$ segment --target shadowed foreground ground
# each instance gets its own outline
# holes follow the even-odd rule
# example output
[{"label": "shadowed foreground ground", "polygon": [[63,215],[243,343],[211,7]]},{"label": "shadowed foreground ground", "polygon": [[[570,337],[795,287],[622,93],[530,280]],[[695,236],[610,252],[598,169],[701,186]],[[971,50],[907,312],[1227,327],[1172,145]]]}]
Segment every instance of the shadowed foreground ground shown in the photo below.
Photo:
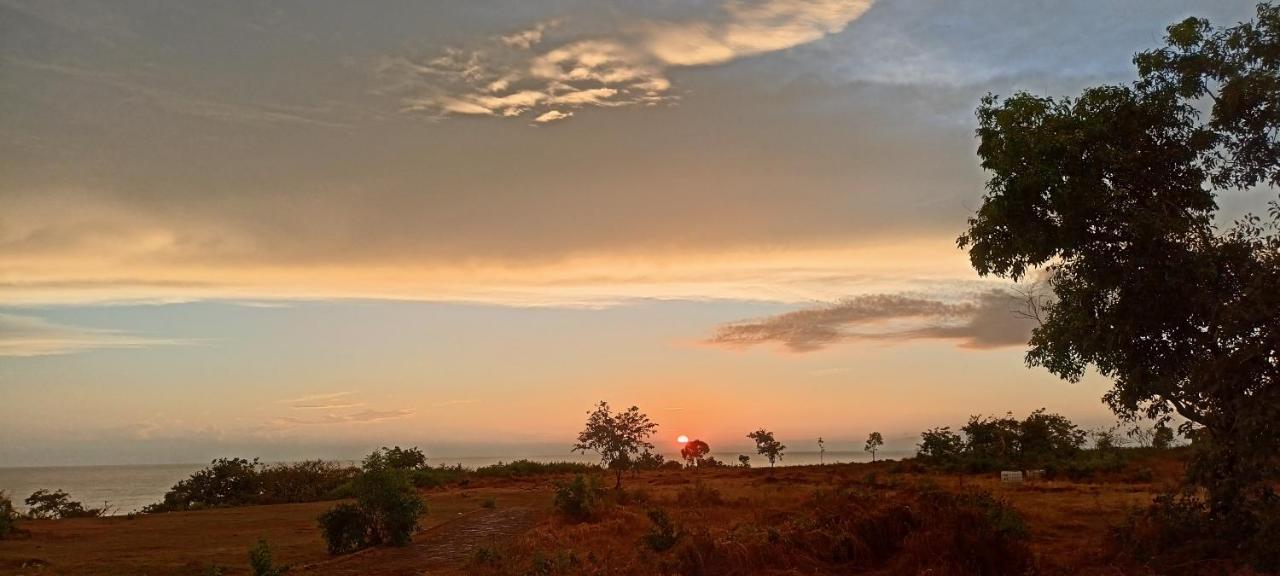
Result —
[{"label": "shadowed foreground ground", "polygon": [[[815,491],[855,482],[870,487],[887,480],[898,486],[936,486],[950,492],[979,487],[1010,503],[1025,519],[1040,573],[1110,573],[1095,553],[1111,526],[1121,523],[1129,512],[1150,502],[1152,495],[1178,478],[1182,466],[1174,459],[1162,459],[1131,465],[1149,471],[1141,475],[1117,475],[1098,482],[1045,481],[1003,486],[993,475],[967,476],[892,473],[893,463],[778,468],[771,477],[766,469],[732,469],[652,472],[626,478],[626,486],[642,494],[645,502],[613,508],[598,521],[585,524],[568,524],[552,513],[553,478],[518,480],[487,479],[467,486],[423,491],[429,506],[421,531],[409,547],[376,549],[336,558],[325,553],[315,518],[333,502],[248,507],[140,516],[23,522],[31,537],[0,542],[0,574],[198,575],[217,565],[228,575],[247,574],[247,550],[259,538],[267,538],[278,563],[294,565],[290,574],[461,574],[482,571],[511,571],[530,554],[587,558],[569,571],[643,573],[643,563],[655,558],[639,543],[649,525],[644,510],[657,506],[667,510],[682,527],[719,529],[782,512],[811,498]],[[699,483],[720,493],[723,503],[691,507],[681,503],[680,495]],[[477,550],[496,551],[511,563],[496,568],[476,565]],[[486,498],[494,498],[495,508],[480,506]]]}]

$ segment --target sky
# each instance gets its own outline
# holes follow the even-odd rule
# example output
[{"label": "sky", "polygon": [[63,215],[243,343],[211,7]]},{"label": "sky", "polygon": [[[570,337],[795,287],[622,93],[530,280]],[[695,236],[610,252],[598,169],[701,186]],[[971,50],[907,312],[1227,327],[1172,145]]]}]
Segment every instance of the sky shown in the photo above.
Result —
[{"label": "sky", "polygon": [[[218,456],[350,458],[382,444],[417,444],[433,455],[566,454],[594,402],[639,406],[661,425],[658,446],[669,453],[682,433],[728,449],[743,446],[746,432],[764,426],[793,448],[859,449],[868,432],[881,431],[890,447],[909,448],[927,427],[962,424],[970,414],[1024,414],[1042,406],[1093,427],[1114,421],[1099,399],[1109,383],[1094,374],[1073,385],[1022,363],[1031,322],[1016,315],[1018,286],[976,275],[954,243],[983,193],[972,114],[980,96],[1025,90],[1054,96],[1133,79],[1132,54],[1159,45],[1165,26],[1193,14],[1228,25],[1251,17],[1253,0],[1209,2],[1170,0],[797,0],[240,2],[0,0],[0,466],[203,461]],[[1260,209],[1269,196],[1260,190],[1220,197],[1225,215]]]}]

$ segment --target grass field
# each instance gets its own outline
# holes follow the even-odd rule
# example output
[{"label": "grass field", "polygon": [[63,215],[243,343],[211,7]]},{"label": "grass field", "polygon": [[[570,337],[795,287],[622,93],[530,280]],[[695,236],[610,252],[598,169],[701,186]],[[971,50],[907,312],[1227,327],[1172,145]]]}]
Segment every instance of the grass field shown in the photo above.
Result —
[{"label": "grass field", "polygon": [[[687,560],[692,544],[659,553],[643,544],[652,524],[646,512],[659,507],[669,515],[684,540],[725,549],[726,543],[749,542],[753,530],[761,534],[758,547],[746,543],[706,573],[910,573],[904,559],[888,555],[872,564],[824,562],[787,544],[805,529],[799,511],[814,507],[815,495],[856,491],[867,511],[919,505],[907,497],[925,490],[959,495],[982,489],[1018,512],[1025,525],[1033,569],[1040,574],[1141,574],[1116,568],[1102,555],[1110,529],[1179,478],[1182,464],[1174,454],[1135,459],[1125,472],[1087,482],[1048,481],[1002,484],[996,475],[922,474],[893,462],[758,469],[732,468],[645,472],[625,477],[626,498],[605,503],[591,522],[572,522],[555,513],[552,503],[555,484],[569,476],[515,479],[487,478],[422,492],[430,509],[410,547],[374,549],[336,558],[326,554],[315,518],[333,502],[241,507],[126,517],[28,521],[21,524],[30,536],[0,542],[0,574],[194,575],[205,574],[248,574],[246,551],[261,537],[269,542],[277,562],[294,566],[290,573],[339,574],[431,574],[514,573],[651,574],[663,571],[694,572]],[[778,543],[774,529],[790,535]],[[912,550],[909,536],[903,549]]]}]

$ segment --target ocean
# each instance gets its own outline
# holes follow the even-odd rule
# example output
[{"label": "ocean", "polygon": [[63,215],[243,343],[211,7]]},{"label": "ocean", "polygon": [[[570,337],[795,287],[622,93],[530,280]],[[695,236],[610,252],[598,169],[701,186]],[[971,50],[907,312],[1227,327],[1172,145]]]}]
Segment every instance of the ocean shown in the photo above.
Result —
[{"label": "ocean", "polygon": [[[139,510],[145,505],[159,502],[171,486],[207,465],[207,463],[184,464],[23,467],[0,467],[0,487],[20,509],[26,510],[22,500],[38,489],[65,490],[73,500],[81,501],[87,507],[110,506],[112,514],[125,514]],[[459,464],[471,468],[524,458],[537,461],[571,461],[594,462],[595,458],[578,454],[559,455],[446,457],[430,458],[431,466]],[[827,463],[863,462],[870,460],[869,454],[859,451],[828,451],[822,459]],[[796,452],[787,454],[777,465],[786,466],[819,464],[820,455],[816,452]],[[899,458],[909,454],[901,451],[880,451],[881,458]],[[737,452],[713,455],[732,464],[737,464]],[[754,467],[766,466],[768,462],[759,456],[750,453]],[[668,458],[679,459],[677,454],[666,454]]]}]

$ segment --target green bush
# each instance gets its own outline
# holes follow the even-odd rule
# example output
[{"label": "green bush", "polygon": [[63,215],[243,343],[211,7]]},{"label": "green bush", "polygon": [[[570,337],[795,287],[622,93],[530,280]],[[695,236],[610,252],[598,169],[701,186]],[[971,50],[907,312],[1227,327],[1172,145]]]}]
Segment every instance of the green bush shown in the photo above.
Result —
[{"label": "green bush", "polygon": [[343,498],[348,495],[344,490],[359,470],[320,460],[264,465],[256,459],[232,458],[221,458],[176,484],[165,495],[161,502],[145,506],[142,512],[151,513],[218,507],[319,501]]},{"label": "green bush", "polygon": [[671,549],[679,539],[679,532],[665,511],[661,509],[655,508],[648,511],[647,515],[652,525],[645,537],[645,543],[654,551],[661,552]]},{"label": "green bush", "polygon": [[600,469],[598,465],[575,462],[537,462],[524,459],[477,468],[473,473],[478,477],[496,477],[509,478],[561,474],[586,474]]},{"label": "green bush", "polygon": [[707,506],[717,506],[722,505],[724,501],[719,491],[699,479],[690,487],[684,488],[677,493],[677,502],[681,507],[692,508]]},{"label": "green bush", "polygon": [[405,470],[392,468],[365,470],[355,481],[354,488],[358,504],[364,513],[368,522],[368,542],[373,545],[388,544],[394,546],[403,546],[408,544],[417,528],[419,516],[425,512],[426,506],[417,494]]},{"label": "green bush", "polygon": [[454,466],[444,466],[432,467],[426,466],[412,470],[412,482],[415,486],[423,488],[434,488],[452,484],[465,483],[470,472],[459,465]]},{"label": "green bush", "polygon": [[374,451],[362,461],[362,468],[366,469],[381,468],[389,468],[403,470],[415,470],[427,467],[427,459],[424,453],[417,447],[403,449],[398,446],[389,449],[385,446]]},{"label": "green bush", "polygon": [[257,471],[258,503],[291,503],[320,501],[328,499],[346,483],[350,481],[357,473],[356,469],[331,462],[319,460],[310,460],[294,463],[267,465]]},{"label": "green bush", "polygon": [[269,545],[265,539],[259,539],[256,545],[250,549],[248,554],[251,573],[254,576],[283,576],[288,570],[288,566],[276,566],[273,561],[272,554]]},{"label": "green bush", "polygon": [[426,505],[417,494],[412,481],[412,470],[390,465],[397,459],[385,457],[389,449],[383,448],[364,460],[365,469],[351,482],[351,490],[356,499],[356,504],[339,504],[318,518],[330,554],[347,553],[363,547],[378,545],[404,546],[409,543],[418,526],[418,519],[426,510]]},{"label": "green bush", "polygon": [[0,490],[0,539],[4,539],[17,531],[17,523],[20,516],[13,504],[9,496],[2,490]]},{"label": "green bush", "polygon": [[29,509],[27,514],[33,518],[48,518],[55,519],[85,517],[98,517],[104,514],[106,508],[85,508],[80,502],[71,500],[67,492],[60,490],[51,491],[44,489],[39,489],[24,500]]},{"label": "green bush", "polygon": [[353,552],[362,548],[366,545],[369,528],[364,514],[359,506],[352,504],[340,504],[319,516],[319,522],[326,544],[328,552],[333,555],[343,554]]},{"label": "green bush", "polygon": [[597,477],[593,476],[589,477],[579,474],[571,482],[557,484],[554,497],[554,505],[556,510],[564,516],[575,521],[585,521],[594,517],[599,507],[603,490]]},{"label": "green bush", "polygon": [[1159,573],[1191,575],[1215,563],[1224,566],[1215,572],[1228,573],[1232,562],[1247,563],[1261,573],[1280,573],[1280,515],[1280,497],[1263,496],[1256,506],[1239,517],[1216,516],[1204,499],[1197,494],[1184,492],[1158,495],[1147,509],[1135,513],[1122,525],[1113,529],[1109,540],[1114,556],[1143,564]]}]

